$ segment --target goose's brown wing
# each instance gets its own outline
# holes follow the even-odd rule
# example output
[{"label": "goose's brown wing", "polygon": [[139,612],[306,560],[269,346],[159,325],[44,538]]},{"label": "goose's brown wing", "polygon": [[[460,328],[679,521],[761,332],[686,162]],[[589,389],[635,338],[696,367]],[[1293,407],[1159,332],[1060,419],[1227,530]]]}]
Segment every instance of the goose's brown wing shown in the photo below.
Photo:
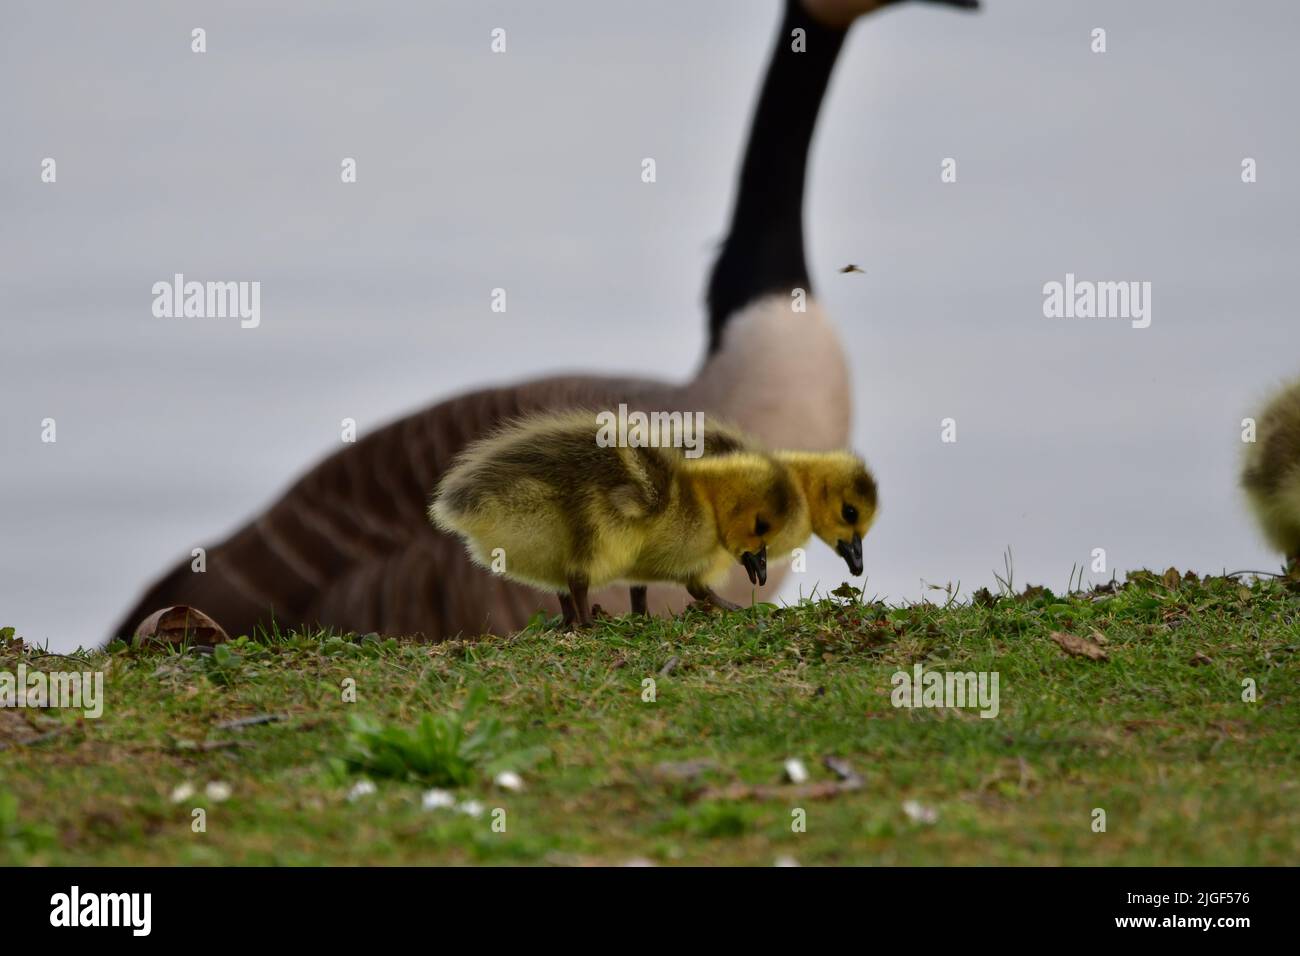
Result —
[{"label": "goose's brown wing", "polygon": [[545,379],[517,386],[487,389],[456,397],[391,423],[320,462],[263,513],[206,553],[206,572],[195,573],[188,558],[153,585],[113,631],[113,636],[127,636],[146,615],[161,607],[183,603],[203,609],[233,635],[252,632],[258,625],[283,629],[318,625],[350,632],[418,636],[435,641],[459,634],[507,633],[522,626],[537,609],[558,610],[555,599],[495,576],[470,563],[461,541],[437,531],[427,518],[428,501],[443,472],[463,447],[509,419],[538,410],[571,408],[616,409],[619,402],[647,410],[673,409],[678,389],[650,381],[575,376]]}]

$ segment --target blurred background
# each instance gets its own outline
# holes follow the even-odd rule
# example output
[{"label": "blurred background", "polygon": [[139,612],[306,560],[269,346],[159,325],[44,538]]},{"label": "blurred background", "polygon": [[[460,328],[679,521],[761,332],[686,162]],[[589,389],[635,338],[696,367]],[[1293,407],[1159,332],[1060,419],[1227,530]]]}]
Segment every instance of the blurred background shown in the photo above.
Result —
[{"label": "blurred background", "polygon": [[[739,151],[780,12],[777,0],[647,4],[492,2],[464,3],[6,3],[0,18],[0,263],[0,623],[58,651],[93,644],[166,565],[236,528],[339,442],[340,419],[354,417],[361,432],[462,390],[570,369],[687,378],[704,352],[703,284],[730,210]],[[1292,274],[1300,247],[1294,52],[1300,9],[1284,0],[1251,3],[989,0],[979,16],[910,4],[861,21],[847,40],[813,146],[806,224],[815,287],[852,353],[856,444],[879,474],[883,512],[866,544],[867,594],[912,601],[930,584],[991,585],[1010,546],[1018,580],[1059,588],[1102,547],[1110,570],[1175,565],[1204,573],[1280,566],[1255,534],[1235,485],[1242,418],[1300,365]],[[1136,331],[1123,319],[1044,319],[1042,285],[1070,272],[1082,279],[1151,281],[1152,326]],[[261,328],[241,330],[237,319],[155,319],[151,286],[179,271],[192,279],[261,281]],[[815,545],[807,573],[789,576],[785,598],[841,583],[843,562]],[[492,28],[506,28],[508,53],[489,52]],[[342,158],[357,159],[358,183],[340,183]],[[192,28],[206,28],[208,53],[190,52]],[[1106,28],[1108,53],[1090,52],[1092,28]],[[1241,183],[1242,158],[1257,159],[1258,183]],[[956,418],[958,442],[940,442],[940,420]],[[494,287],[508,290],[508,313],[489,310]],[[57,184],[40,182],[42,158],[57,160]],[[958,182],[939,182],[944,157],[957,159]],[[641,158],[656,159],[658,182],[641,183]],[[57,419],[57,444],[41,443],[44,418]]]}]

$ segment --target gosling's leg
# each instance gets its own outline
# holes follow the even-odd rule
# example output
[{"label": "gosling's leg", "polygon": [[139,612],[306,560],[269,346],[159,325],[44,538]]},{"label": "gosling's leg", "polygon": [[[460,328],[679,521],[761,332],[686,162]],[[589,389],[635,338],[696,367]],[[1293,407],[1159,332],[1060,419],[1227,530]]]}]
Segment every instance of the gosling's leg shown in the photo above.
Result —
[{"label": "gosling's leg", "polygon": [[643,585],[639,585],[630,587],[631,609],[631,613],[634,615],[648,616],[647,586]]},{"label": "gosling's leg", "polygon": [[728,611],[740,610],[741,606],[726,599],[717,594],[710,588],[705,585],[697,583],[687,584],[687,589],[692,598],[711,604],[721,610]]},{"label": "gosling's leg", "polygon": [[572,627],[575,619],[575,610],[573,601],[569,594],[561,592],[558,596],[563,616],[562,626],[566,629]]},{"label": "gosling's leg", "polygon": [[588,586],[585,579],[575,577],[569,579],[569,588],[579,626],[586,627],[592,625],[592,618],[588,600]]}]

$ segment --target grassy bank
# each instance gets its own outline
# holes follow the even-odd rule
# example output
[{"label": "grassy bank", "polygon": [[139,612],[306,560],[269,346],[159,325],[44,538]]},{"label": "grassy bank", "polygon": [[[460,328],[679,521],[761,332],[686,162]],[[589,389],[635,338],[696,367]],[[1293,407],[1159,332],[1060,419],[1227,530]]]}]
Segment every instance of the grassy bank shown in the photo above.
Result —
[{"label": "grassy bank", "polygon": [[[1300,589],[1284,580],[1240,581],[1142,573],[1110,591],[1060,597],[1034,587],[1017,595],[894,608],[843,595],[784,609],[762,606],[729,616],[694,608],[678,619],[605,620],[586,633],[560,633],[543,620],[514,637],[438,645],[306,633],[236,640],[215,654],[124,647],[73,657],[42,656],[13,638],[0,646],[0,669],[103,670],[106,706],[99,720],[69,710],[0,709],[0,862],[52,864],[231,863],[669,863],[1036,864],[1294,864],[1300,860]],[[909,709],[893,706],[891,677],[920,661],[926,670],[998,673],[998,716],[981,719],[977,706]],[[513,791],[493,780],[502,769],[516,771],[524,789]],[[799,759],[809,779],[786,783],[782,766]],[[1071,654],[1052,633],[1084,639]],[[232,719],[276,718],[230,727]]]}]

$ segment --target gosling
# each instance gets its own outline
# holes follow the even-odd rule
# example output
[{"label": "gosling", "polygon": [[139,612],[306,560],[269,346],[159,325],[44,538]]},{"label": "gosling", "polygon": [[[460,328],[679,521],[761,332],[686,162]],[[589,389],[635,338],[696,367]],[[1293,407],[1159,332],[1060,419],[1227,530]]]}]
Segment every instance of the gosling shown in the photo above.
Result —
[{"label": "gosling", "polygon": [[535,415],[515,421],[465,449],[439,483],[428,515],[439,528],[462,538],[473,561],[522,584],[558,593],[566,625],[592,623],[587,592],[619,581],[637,585],[661,581],[681,583],[694,598],[725,608],[735,608],[711,590],[737,560],[756,585],[766,581],[767,541],[781,534],[801,499],[788,471],[769,455],[748,451],[690,459],[672,447],[603,447],[596,442],[597,418],[590,410]]},{"label": "gosling", "polygon": [[806,503],[801,512],[810,523],[806,526],[787,526],[783,539],[775,544],[775,549],[786,548],[786,542],[798,538],[800,543],[813,534],[837,552],[845,561],[852,575],[861,575],[864,570],[862,542],[874,522],[879,508],[878,489],[874,476],[862,459],[849,451],[818,452],[776,451],[773,457],[790,471]]},{"label": "gosling", "polygon": [[[802,545],[814,534],[842,557],[853,575],[863,574],[862,541],[875,520],[879,507],[878,488],[874,476],[862,458],[849,451],[816,452],[777,450],[770,454],[791,472],[802,500],[793,511],[782,532],[768,543],[769,561],[780,560]],[[718,422],[711,422],[705,433],[705,454],[725,455],[742,452],[754,453],[763,451],[756,441],[737,428]]]},{"label": "gosling", "polygon": [[1288,568],[1293,571],[1300,567],[1300,380],[1275,395],[1257,418],[1255,442],[1246,444],[1241,483],[1260,526],[1267,540],[1284,554]]}]

